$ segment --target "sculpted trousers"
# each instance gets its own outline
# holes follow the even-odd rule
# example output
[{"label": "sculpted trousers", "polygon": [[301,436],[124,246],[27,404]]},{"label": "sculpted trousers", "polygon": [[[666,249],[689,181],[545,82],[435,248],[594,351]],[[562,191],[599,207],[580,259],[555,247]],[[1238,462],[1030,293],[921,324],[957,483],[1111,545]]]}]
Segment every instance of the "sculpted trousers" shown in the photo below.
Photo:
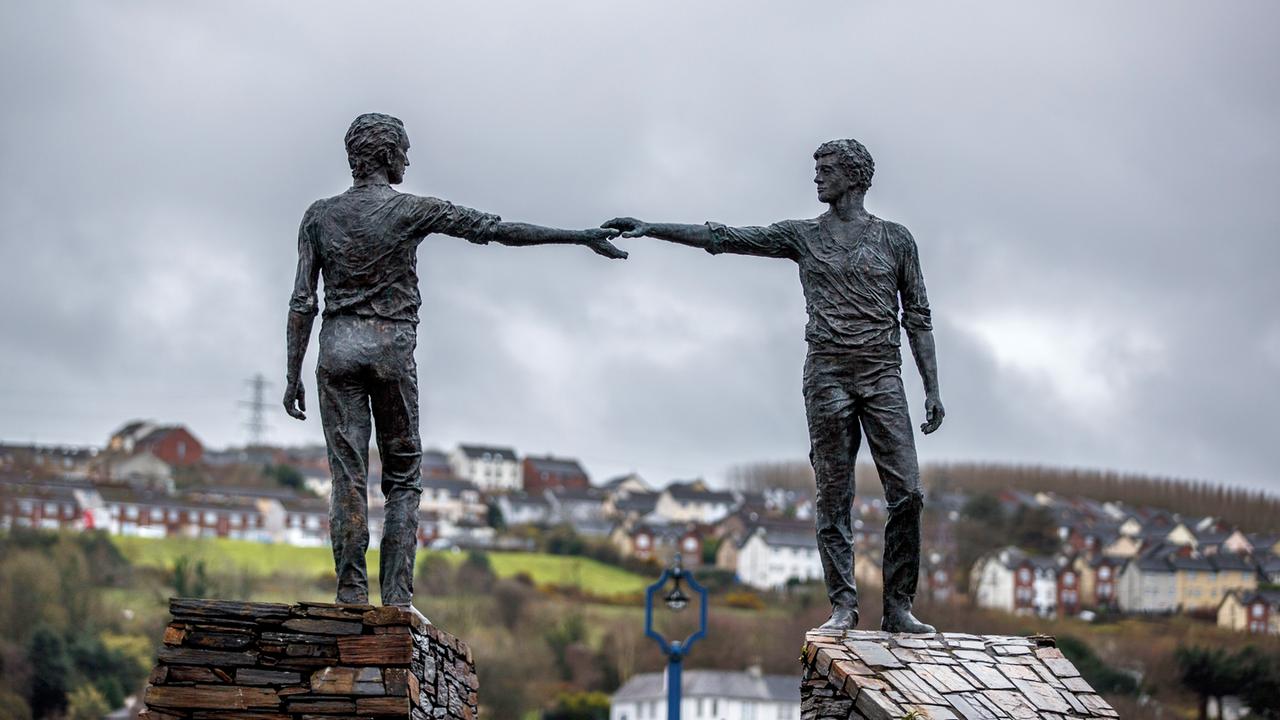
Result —
[{"label": "sculpted trousers", "polygon": [[321,330],[317,380],[319,404],[332,476],[330,523],[333,553],[338,580],[337,599],[339,603],[368,603],[368,584],[365,556],[369,543],[367,485],[369,441],[374,426],[382,467],[381,487],[385,498],[385,513],[380,551],[380,580],[383,605],[408,604],[412,597],[421,486],[421,465],[415,349],[417,331],[412,323],[354,316],[326,316]]},{"label": "sculpted trousers", "polygon": [[901,357],[896,348],[868,356],[811,350],[805,364],[803,387],[811,444],[810,458],[815,472],[817,488],[816,521],[818,548],[831,603],[857,607],[857,591],[853,573],[854,556],[851,509],[855,489],[854,472],[856,456],[864,433],[885,492],[888,509],[885,531],[883,565],[885,611],[910,608],[916,592],[920,558],[920,520],[924,502],[913,435],[900,373]]}]

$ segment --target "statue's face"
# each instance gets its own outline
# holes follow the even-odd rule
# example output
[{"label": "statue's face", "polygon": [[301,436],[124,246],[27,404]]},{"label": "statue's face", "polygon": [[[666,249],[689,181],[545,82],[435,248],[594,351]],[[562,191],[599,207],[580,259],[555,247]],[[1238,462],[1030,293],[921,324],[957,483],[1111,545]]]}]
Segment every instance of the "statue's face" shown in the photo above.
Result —
[{"label": "statue's face", "polygon": [[396,150],[389,159],[387,175],[390,184],[398,184],[403,182],[406,168],[410,165],[407,155],[410,146],[407,137],[402,134],[400,142]]},{"label": "statue's face", "polygon": [[816,159],[815,174],[814,181],[816,185],[818,199],[822,202],[829,203],[835,202],[854,187],[853,182],[839,163],[836,155],[824,155]]}]

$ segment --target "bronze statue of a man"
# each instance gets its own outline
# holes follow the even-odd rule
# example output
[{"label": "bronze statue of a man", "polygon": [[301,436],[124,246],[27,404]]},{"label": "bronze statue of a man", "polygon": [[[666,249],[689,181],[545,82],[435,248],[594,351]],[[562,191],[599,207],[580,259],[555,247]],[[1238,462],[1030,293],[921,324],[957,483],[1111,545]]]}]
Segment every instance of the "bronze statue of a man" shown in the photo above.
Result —
[{"label": "bronze statue of a man", "polygon": [[289,415],[305,420],[305,398],[300,372],[317,310],[317,280],[323,275],[325,294],[324,319],[319,338],[317,390],[333,483],[330,514],[339,603],[368,603],[365,555],[368,546],[367,507],[368,447],[374,429],[381,460],[385,515],[380,561],[382,604],[407,606],[411,603],[421,485],[418,387],[414,354],[420,297],[416,267],[417,245],[429,234],[444,234],[483,244],[491,242],[519,246],[559,243],[584,245],[607,258],[623,259],[627,255],[609,242],[617,230],[597,229],[574,231],[501,221],[499,217],[437,199],[396,192],[391,186],[402,182],[408,162],[409,141],[402,121],[384,114],[364,114],[355,119],[346,134],[345,143],[354,183],[344,194],[314,202],[304,216],[299,230],[297,271],[287,327],[287,386],[283,403]]},{"label": "bronze statue of a man", "polygon": [[920,428],[928,435],[940,426],[944,413],[939,393],[930,311],[915,242],[904,226],[877,218],[866,211],[863,202],[874,172],[874,162],[865,147],[853,139],[823,143],[815,152],[817,196],[830,209],[816,219],[783,221],[766,227],[728,227],[714,222],[701,225],[647,223],[633,218],[616,218],[602,226],[625,231],[624,237],[647,236],[704,249],[713,254],[730,253],[790,259],[797,262],[809,320],[806,330],[808,348],[803,387],[817,488],[816,523],[818,546],[833,612],[823,629],[851,629],[858,623],[858,598],[854,579],[851,517],[856,453],[864,434],[884,488],[888,506],[883,565],[884,587],[882,629],[892,632],[934,632],[934,628],[916,619],[911,611],[918,580],[923,499],[916,450],[901,378],[899,309],[926,392],[926,421]]}]

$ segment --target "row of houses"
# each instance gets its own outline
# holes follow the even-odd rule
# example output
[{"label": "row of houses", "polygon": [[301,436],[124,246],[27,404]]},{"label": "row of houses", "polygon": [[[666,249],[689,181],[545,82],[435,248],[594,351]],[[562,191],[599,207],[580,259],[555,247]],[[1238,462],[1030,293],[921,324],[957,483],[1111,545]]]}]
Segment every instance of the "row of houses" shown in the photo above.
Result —
[{"label": "row of houses", "polygon": [[1103,555],[1065,554],[1039,557],[1009,546],[979,559],[971,572],[972,595],[977,605],[1013,613],[1045,615],[1074,615],[1085,609],[1103,609],[1131,613],[1167,613],[1216,610],[1230,593],[1241,595],[1256,590],[1260,584],[1280,583],[1280,557],[1270,553],[1251,555],[1223,552],[1203,554],[1190,546],[1163,544],[1154,545],[1132,558]]},{"label": "row of houses", "polygon": [[[0,473],[0,529],[23,527],[56,530],[100,529],[113,534],[144,537],[216,537],[319,547],[329,543],[329,504],[325,499],[297,494],[283,489],[199,487],[180,493],[171,493],[120,483],[76,481],[33,481],[29,477]],[[485,543],[493,539],[493,530],[483,522],[487,508],[475,487],[460,480],[427,481],[420,510],[419,539],[424,546],[442,538],[457,542]],[[382,537],[383,508],[372,502],[369,508],[370,533],[374,544]]]}]

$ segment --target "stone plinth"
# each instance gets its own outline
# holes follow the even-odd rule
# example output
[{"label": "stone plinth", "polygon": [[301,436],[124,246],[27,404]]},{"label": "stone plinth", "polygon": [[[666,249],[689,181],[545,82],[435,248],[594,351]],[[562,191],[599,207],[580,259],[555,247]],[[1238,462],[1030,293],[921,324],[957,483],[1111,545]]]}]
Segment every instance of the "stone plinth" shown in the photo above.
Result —
[{"label": "stone plinth", "polygon": [[144,696],[146,707],[140,717],[151,720],[254,720],[334,720],[338,717],[419,720],[472,720],[477,717],[477,682],[470,650],[464,643],[428,624],[422,616],[401,608],[311,603],[291,605],[173,598],[170,603],[171,618]]},{"label": "stone plinth", "polygon": [[802,720],[899,720],[903,718],[983,720],[1030,720],[1040,718],[1116,718],[1119,714],[1090,687],[1049,637],[982,636],[958,633],[911,635],[868,631],[828,632],[812,630],[805,637],[801,694]]}]

